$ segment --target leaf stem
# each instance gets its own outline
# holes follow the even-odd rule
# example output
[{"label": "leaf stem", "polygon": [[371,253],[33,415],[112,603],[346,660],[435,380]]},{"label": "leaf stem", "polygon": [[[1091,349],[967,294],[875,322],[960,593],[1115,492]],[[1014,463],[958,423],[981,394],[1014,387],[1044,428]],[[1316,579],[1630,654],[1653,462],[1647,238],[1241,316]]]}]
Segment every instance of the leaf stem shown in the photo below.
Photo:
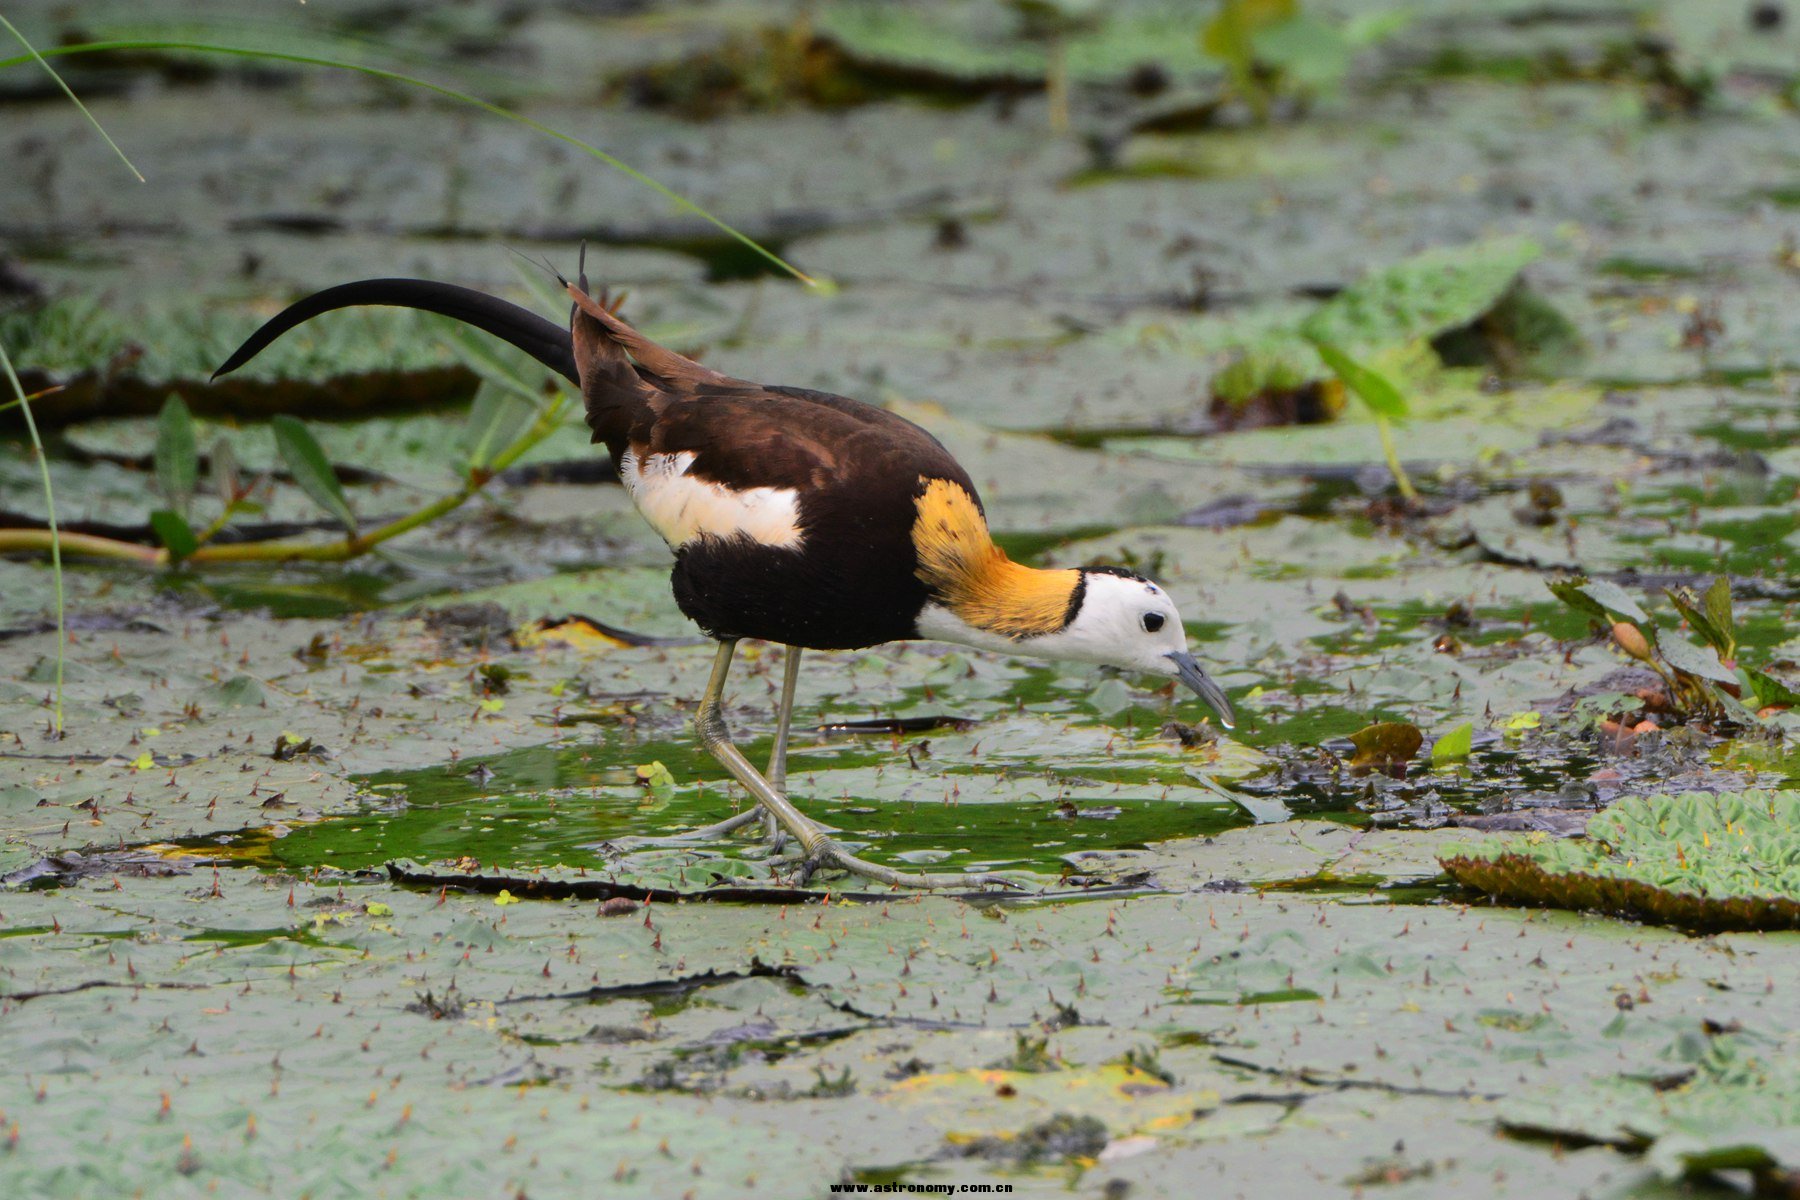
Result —
[{"label": "leaf stem", "polygon": [[[338,562],[360,557],[380,544],[418,528],[462,506],[514,462],[555,431],[567,407],[566,397],[559,397],[541,411],[536,420],[486,467],[471,470],[461,488],[383,526],[336,541],[323,543],[287,540],[202,545],[181,561],[186,564],[263,561]],[[151,568],[170,566],[168,550],[96,535],[57,532],[54,519],[50,529],[0,529],[0,553],[49,550],[57,562],[64,551],[89,557],[128,562]],[[59,629],[62,604],[59,586]]]},{"label": "leaf stem", "polygon": [[1391,423],[1385,415],[1377,413],[1375,417],[1387,465],[1402,496],[1409,502],[1417,502],[1418,494],[1400,459],[1393,439]]},{"label": "leaf stem", "polygon": [[146,182],[145,178],[58,73],[50,65],[45,58],[4,15],[0,13],[0,23],[28,52],[27,58],[7,60],[7,65],[22,61],[35,61],[48,73],[57,86],[77,108],[140,183]]}]

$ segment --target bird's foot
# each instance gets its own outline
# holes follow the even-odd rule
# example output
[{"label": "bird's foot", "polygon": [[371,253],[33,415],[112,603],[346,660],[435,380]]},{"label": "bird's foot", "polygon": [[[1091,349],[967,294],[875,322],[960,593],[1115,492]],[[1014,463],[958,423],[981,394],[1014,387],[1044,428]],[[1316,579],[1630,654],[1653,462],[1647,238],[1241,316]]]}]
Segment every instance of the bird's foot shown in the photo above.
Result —
[{"label": "bird's foot", "polygon": [[850,853],[834,839],[822,836],[814,841],[795,874],[793,884],[799,887],[806,887],[816,872],[823,868],[837,869],[858,877],[897,888],[932,890],[952,889],[957,890],[992,887],[1019,889],[1023,886],[1014,880],[987,873],[937,874],[902,872],[860,858]]},{"label": "bird's foot", "polygon": [[[755,805],[718,822],[672,834],[660,835],[627,836],[611,839],[609,844],[620,850],[686,846],[723,839],[760,820],[765,820],[764,840],[771,856],[780,854],[789,841],[787,832],[772,818],[768,818],[760,805]],[[829,828],[820,826],[821,831]]]}]

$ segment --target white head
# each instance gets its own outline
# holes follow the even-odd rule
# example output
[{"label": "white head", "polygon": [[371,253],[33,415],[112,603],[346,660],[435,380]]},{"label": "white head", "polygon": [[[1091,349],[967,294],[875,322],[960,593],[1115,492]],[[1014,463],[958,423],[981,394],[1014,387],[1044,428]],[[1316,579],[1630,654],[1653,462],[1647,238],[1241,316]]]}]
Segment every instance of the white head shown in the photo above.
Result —
[{"label": "white head", "polygon": [[1157,584],[1129,572],[1091,568],[1083,570],[1073,617],[1056,632],[1018,639],[1017,650],[1045,658],[1083,661],[1176,678],[1194,690],[1216,712],[1227,729],[1235,723],[1232,709],[1222,689],[1205,673],[1189,651],[1181,618],[1169,596]]}]

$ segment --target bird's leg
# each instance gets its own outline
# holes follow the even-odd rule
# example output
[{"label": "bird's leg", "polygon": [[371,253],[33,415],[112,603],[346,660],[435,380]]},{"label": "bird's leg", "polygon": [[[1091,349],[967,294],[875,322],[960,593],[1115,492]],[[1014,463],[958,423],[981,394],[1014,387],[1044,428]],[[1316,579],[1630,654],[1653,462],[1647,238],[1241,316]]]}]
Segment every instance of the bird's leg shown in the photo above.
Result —
[{"label": "bird's leg", "polygon": [[[723,820],[677,834],[648,838],[621,839],[617,844],[622,846],[673,845],[713,840],[730,835],[760,819],[765,822],[765,835],[770,844],[771,853],[780,853],[787,835],[771,813],[758,803]],[[786,759],[789,731],[798,676],[800,647],[786,647],[784,680],[778,711],[777,728],[767,776],[774,789],[785,793]]]},{"label": "bird's leg", "polygon": [[747,760],[730,739],[720,702],[735,650],[736,640],[720,640],[709,682],[693,720],[696,732],[702,744],[727,770],[801,846],[807,859],[801,875],[805,880],[820,866],[834,866],[861,877],[898,887],[931,888],[963,888],[993,884],[1011,886],[1011,882],[988,874],[924,874],[900,872],[854,857],[804,814]]},{"label": "bird's leg", "polygon": [[[801,647],[789,645],[785,650],[783,684],[778,706],[776,731],[767,776],[769,783],[776,791],[786,794],[786,763],[790,729],[802,651]],[[764,810],[766,835],[772,853],[779,853],[785,841],[785,834],[772,812]]]}]

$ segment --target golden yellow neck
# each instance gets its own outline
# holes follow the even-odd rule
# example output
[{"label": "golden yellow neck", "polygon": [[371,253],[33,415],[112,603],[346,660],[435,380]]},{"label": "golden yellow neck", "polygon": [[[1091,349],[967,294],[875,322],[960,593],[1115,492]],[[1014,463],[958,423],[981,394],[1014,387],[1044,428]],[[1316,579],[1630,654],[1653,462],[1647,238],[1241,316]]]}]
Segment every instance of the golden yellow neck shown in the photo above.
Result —
[{"label": "golden yellow neck", "polygon": [[918,561],[917,577],[930,588],[938,602],[971,627],[1014,639],[1057,632],[1066,626],[1081,577],[1077,570],[1040,570],[1012,562],[992,540],[983,516],[970,493],[949,480],[931,479],[919,499],[912,537]]}]

